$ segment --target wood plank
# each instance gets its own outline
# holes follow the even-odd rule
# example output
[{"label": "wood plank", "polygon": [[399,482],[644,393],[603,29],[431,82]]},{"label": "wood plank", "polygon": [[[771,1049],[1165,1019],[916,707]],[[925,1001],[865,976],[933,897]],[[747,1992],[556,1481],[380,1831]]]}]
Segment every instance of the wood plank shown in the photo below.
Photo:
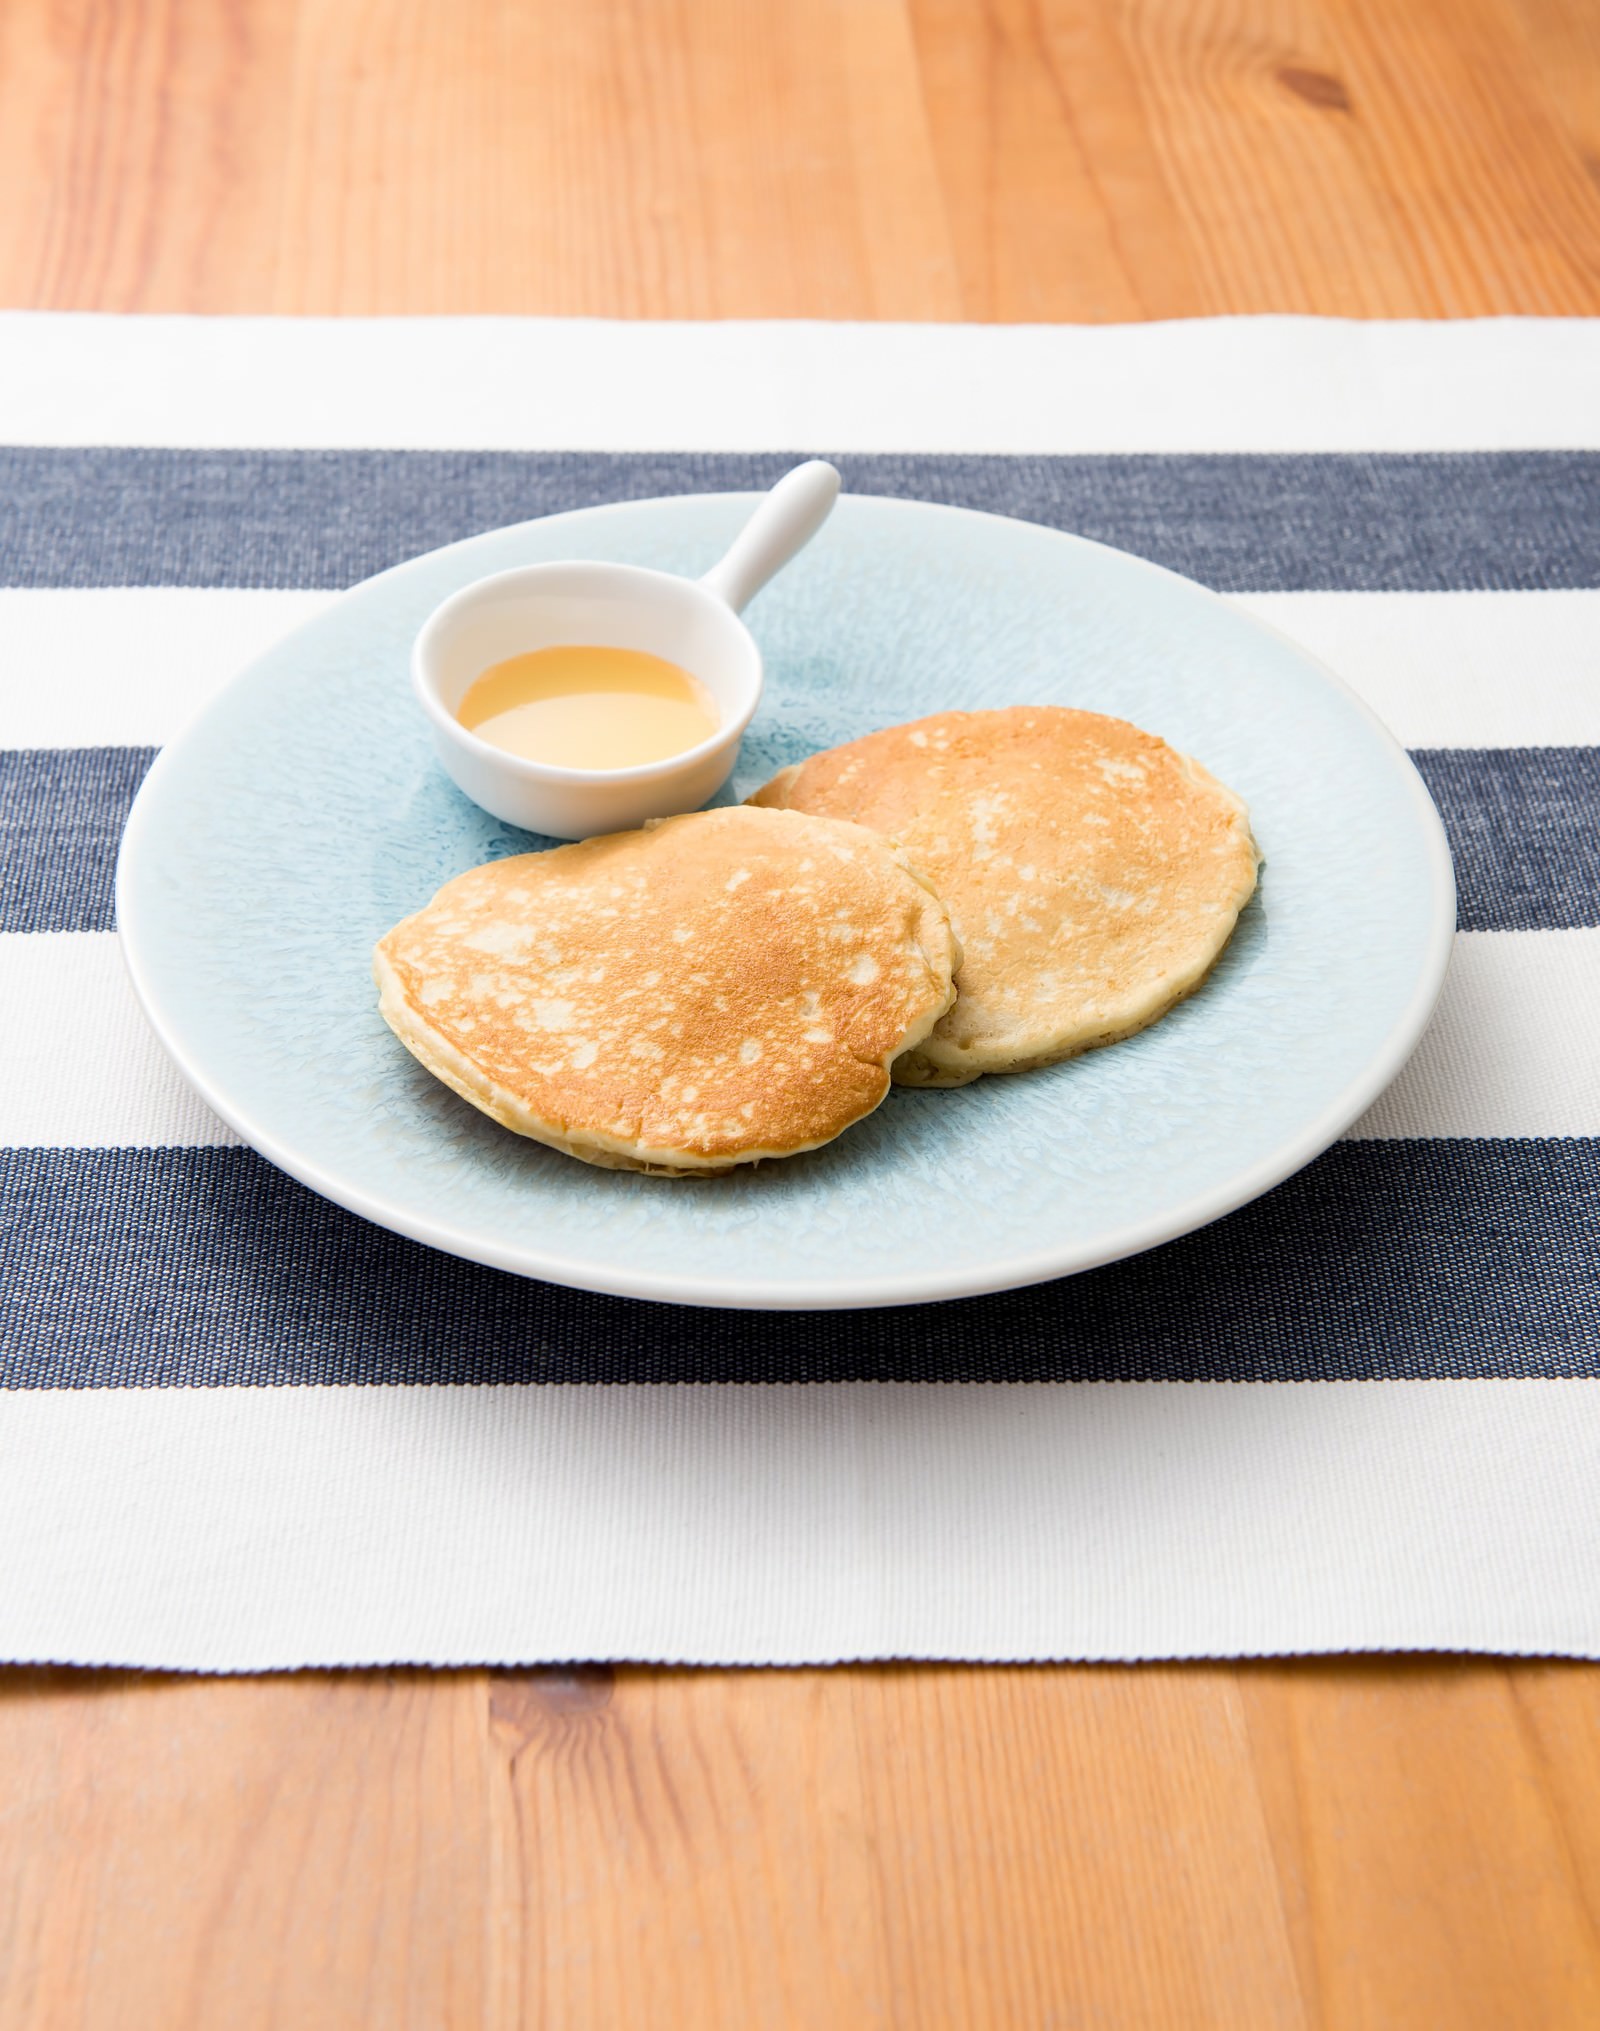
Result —
[{"label": "wood plank", "polygon": [[1573,1826],[1594,1819],[1600,1766],[1577,1718],[1596,1701],[1594,1668],[1391,1658],[1245,1667],[1238,1672],[1248,1736],[1304,1986],[1328,2026],[1450,2025],[1453,2031],[1500,2031],[1506,2026],[1600,2023],[1600,1945],[1592,1874],[1575,1867]]},{"label": "wood plank", "polygon": [[158,2031],[226,2025],[232,2031],[372,2025],[423,2026],[486,2023],[488,1866],[483,1682],[421,1672],[223,1681],[16,1670],[0,1673],[0,2023],[20,2031]]},{"label": "wood plank", "polygon": [[[1148,5],[1129,10],[1130,34],[1154,150],[1182,212],[1200,288],[1195,312],[1297,311],[1365,316],[1455,316],[1510,311],[1559,313],[1593,309],[1600,270],[1600,205],[1547,84],[1530,57],[1524,28],[1509,0],[1411,0],[1402,8],[1377,0],[1193,0],[1183,7]],[[1066,17],[1077,18],[1076,0],[1059,0]]]},{"label": "wood plank", "polygon": [[871,2022],[882,2010],[885,1978],[872,1910],[873,1861],[847,1679],[814,1672],[624,1673],[496,1675],[488,1689],[498,1767],[495,1914],[504,1949],[497,1972],[495,2024],[684,2025],[720,2031],[746,2026],[826,2026]]},{"label": "wood plank", "polygon": [[893,1980],[887,2021],[920,2025],[1075,2024],[1296,2027],[1315,2022],[1300,1991],[1231,1667],[1019,1671],[905,1666],[862,1675],[855,1695],[880,1914]]},{"label": "wood plank", "polygon": [[1591,0],[1516,0],[1516,9],[1542,89],[1561,122],[1591,183],[1600,191],[1600,11]]},{"label": "wood plank", "polygon": [[893,1666],[873,1671],[306,1675],[224,1682],[12,1671],[0,1696],[0,2020],[12,2031],[235,2025],[254,2031],[345,2025],[786,2027],[1086,2023],[1323,2027],[1566,2025],[1600,2021],[1600,1696],[1588,1667],[1429,1660],[1063,1670]]},{"label": "wood plank", "polygon": [[19,0],[0,9],[0,190],[0,303],[22,307],[215,312],[271,306],[281,234],[277,183],[283,158],[293,14],[291,8],[208,0]]},{"label": "wood plank", "polygon": [[672,4],[397,0],[12,0],[0,13],[0,183],[31,196],[0,214],[0,299],[62,308],[1104,320],[1265,309],[1390,316],[1600,310],[1600,131],[1593,6],[1578,0],[1119,0],[672,0]]}]

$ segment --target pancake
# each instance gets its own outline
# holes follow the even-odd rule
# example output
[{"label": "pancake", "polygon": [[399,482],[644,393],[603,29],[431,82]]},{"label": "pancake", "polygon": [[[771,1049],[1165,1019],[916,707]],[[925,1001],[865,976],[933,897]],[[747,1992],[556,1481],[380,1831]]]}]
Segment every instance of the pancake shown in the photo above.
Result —
[{"label": "pancake", "polygon": [[882,836],[851,824],[786,812],[734,807],[657,821],[641,829],[491,863],[459,876],[379,942],[373,957],[382,1015],[426,1069],[507,1128],[596,1165],[671,1175],[706,1174],[819,1147],[876,1107],[888,1091],[893,1058],[923,1040],[954,999],[952,972],[959,956],[945,908]]},{"label": "pancake", "polygon": [[1255,885],[1259,859],[1241,799],[1157,737],[1118,719],[1053,706],[944,713],[872,734],[780,772],[750,803],[865,823],[894,839],[949,906],[962,949],[956,1006],[894,1067],[896,1080],[950,1087],[984,1074],[1027,1070],[1123,1039],[1148,1026],[1198,986],[1222,949]]}]

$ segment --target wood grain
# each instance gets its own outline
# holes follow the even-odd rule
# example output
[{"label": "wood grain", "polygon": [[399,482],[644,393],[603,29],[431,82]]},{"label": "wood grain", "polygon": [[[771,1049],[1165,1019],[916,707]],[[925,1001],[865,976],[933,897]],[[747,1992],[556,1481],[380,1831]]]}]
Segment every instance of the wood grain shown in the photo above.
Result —
[{"label": "wood grain", "polygon": [[1099,320],[1265,310],[1423,316],[1600,310],[1600,10],[1589,0],[590,0],[6,0],[0,32],[0,300],[57,308],[358,313],[457,311],[693,317],[772,316]]},{"label": "wood grain", "polygon": [[[859,2026],[1555,2027],[1600,2023],[1600,1671],[1566,1664],[1364,1660],[1182,1668],[345,1675],[216,1682],[17,1670],[0,1674],[0,2023],[9,2031],[320,2031],[320,2027]],[[6,0],[0,28],[0,302],[97,310],[552,313],[1100,320],[1270,309],[1391,316],[1600,311],[1600,5],[1570,0],[451,0]]]},{"label": "wood grain", "polygon": [[1580,1666],[1413,1661],[1057,1670],[902,1667],[846,1672],[367,1674],[231,1682],[12,1672],[0,1700],[0,2019],[10,2030],[321,2031],[321,2027],[817,2026],[1152,2025],[1194,2027],[1574,2027],[1600,2022],[1600,1718],[1593,1672]]}]

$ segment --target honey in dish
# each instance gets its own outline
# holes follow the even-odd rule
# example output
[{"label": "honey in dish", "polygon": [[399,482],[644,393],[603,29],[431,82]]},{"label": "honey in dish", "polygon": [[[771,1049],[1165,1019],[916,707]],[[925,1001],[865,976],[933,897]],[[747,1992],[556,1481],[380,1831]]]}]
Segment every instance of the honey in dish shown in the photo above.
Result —
[{"label": "honey in dish", "polygon": [[507,752],[537,762],[569,768],[609,770],[648,764],[687,751],[714,733],[720,720],[712,695],[695,677],[674,663],[643,651],[601,646],[562,645],[520,654],[489,667],[468,689],[456,714],[463,726]]}]

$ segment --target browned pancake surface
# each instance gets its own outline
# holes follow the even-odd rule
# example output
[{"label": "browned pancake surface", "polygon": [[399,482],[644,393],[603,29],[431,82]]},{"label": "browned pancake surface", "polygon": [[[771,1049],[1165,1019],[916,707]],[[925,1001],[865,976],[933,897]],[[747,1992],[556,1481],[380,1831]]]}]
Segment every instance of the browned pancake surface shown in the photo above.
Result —
[{"label": "browned pancake surface", "polygon": [[876,733],[818,755],[780,774],[750,801],[760,807],[798,810],[866,824],[893,838],[948,904],[963,949],[956,1005],[894,1072],[911,1083],[958,1084],[981,1073],[1027,1069],[1128,1035],[1152,1022],[1199,983],[1221,950],[1254,886],[1259,862],[1244,803],[1196,763],[1126,721],[1060,707],[1019,707],[993,711],[944,713]]},{"label": "browned pancake surface", "polygon": [[832,1138],[884,1098],[893,1057],[922,1038],[950,1005],[956,950],[945,909],[880,836],[853,824],[738,806],[489,864],[459,877],[380,941],[373,960],[385,1019],[427,1067],[504,1125],[602,1165],[693,1173],[812,1148]]}]

